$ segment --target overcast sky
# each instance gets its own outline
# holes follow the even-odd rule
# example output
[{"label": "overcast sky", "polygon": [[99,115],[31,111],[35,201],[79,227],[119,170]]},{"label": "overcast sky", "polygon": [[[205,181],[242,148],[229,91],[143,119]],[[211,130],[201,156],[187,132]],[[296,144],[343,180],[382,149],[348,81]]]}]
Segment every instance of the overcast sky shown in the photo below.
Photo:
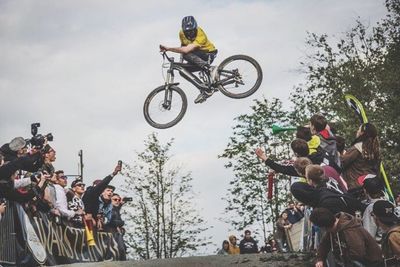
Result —
[{"label": "overcast sky", "polygon": [[[16,136],[30,137],[30,123],[41,122],[40,133],[52,132],[54,136],[53,145],[57,152],[56,169],[63,169],[70,175],[78,172],[78,151],[83,148],[85,165],[84,174],[87,182],[103,177],[111,172],[119,158],[128,163],[133,161],[135,151],[144,150],[143,140],[155,130],[163,142],[175,137],[173,148],[174,161],[185,166],[184,170],[192,172],[194,189],[198,194],[196,205],[203,216],[214,227],[209,232],[218,248],[229,233],[240,234],[217,220],[223,213],[226,203],[220,200],[227,192],[228,182],[233,179],[232,173],[223,167],[224,161],[216,158],[226,146],[237,116],[249,112],[255,98],[280,98],[285,104],[294,85],[304,81],[304,75],[298,71],[307,50],[305,44],[306,32],[326,33],[338,37],[352,26],[358,16],[366,25],[373,25],[385,15],[384,0],[316,0],[212,1],[198,0],[172,1],[125,1],[119,0],[105,1],[1,0],[0,5],[0,91],[1,99],[0,126],[0,143],[6,143]],[[178,125],[166,130],[158,130],[151,127],[144,120],[142,110],[145,97],[155,88],[163,83],[158,45],[162,43],[169,46],[179,45],[178,33],[182,17],[192,14],[219,50],[216,64],[232,54],[246,54],[255,58],[260,64],[264,73],[264,80],[257,93],[246,99],[237,100],[228,98],[221,94],[216,94],[204,103],[196,105],[192,102],[199,92],[192,85],[182,82],[181,87],[187,93],[189,104],[186,115]],[[122,177],[114,177],[114,183],[118,184]],[[207,252],[212,253],[215,247],[209,247]]]}]

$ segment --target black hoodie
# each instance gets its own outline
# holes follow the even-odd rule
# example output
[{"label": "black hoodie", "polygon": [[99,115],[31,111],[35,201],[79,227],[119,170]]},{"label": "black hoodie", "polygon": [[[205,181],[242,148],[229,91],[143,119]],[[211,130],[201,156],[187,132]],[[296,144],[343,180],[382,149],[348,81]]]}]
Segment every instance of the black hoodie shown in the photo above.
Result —
[{"label": "black hoodie", "polygon": [[365,207],[361,203],[360,201],[347,194],[343,194],[324,187],[316,188],[306,183],[302,182],[294,182],[291,187],[291,192],[296,199],[301,202],[314,208],[319,207],[326,208],[335,214],[339,212],[345,212],[354,215],[356,211],[364,211]]},{"label": "black hoodie", "polygon": [[257,243],[251,236],[250,239],[243,238],[245,239],[241,240],[239,247],[240,249],[240,254],[245,254],[258,253],[258,248]]}]

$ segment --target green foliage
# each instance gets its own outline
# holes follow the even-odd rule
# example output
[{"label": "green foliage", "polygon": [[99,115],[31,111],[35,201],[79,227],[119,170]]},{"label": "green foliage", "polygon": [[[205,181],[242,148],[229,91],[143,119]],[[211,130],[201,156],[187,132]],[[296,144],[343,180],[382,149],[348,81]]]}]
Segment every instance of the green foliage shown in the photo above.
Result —
[{"label": "green foliage", "polygon": [[[326,34],[319,35],[314,33],[308,33],[307,46],[312,50],[305,61],[301,63],[306,75],[306,82],[297,86],[290,99],[294,108],[289,112],[284,111],[279,100],[256,100],[251,113],[236,117],[237,124],[233,129],[233,134],[224,152],[220,157],[227,159],[226,168],[232,169],[235,176],[230,183],[229,193],[227,197],[227,215],[225,219],[239,229],[260,224],[265,237],[268,226],[285,206],[290,195],[285,184],[289,178],[280,176],[275,184],[277,190],[273,200],[268,202],[265,196],[266,188],[266,169],[257,159],[254,154],[254,147],[273,142],[268,130],[274,124],[304,125],[314,113],[323,113],[340,135],[347,139],[347,146],[355,137],[355,133],[360,124],[357,117],[345,102],[344,95],[351,94],[358,98],[363,104],[369,120],[377,126],[380,132],[380,142],[386,170],[394,183],[397,179],[392,179],[400,176],[400,106],[400,0],[386,0],[388,16],[372,28],[365,27],[358,19],[350,30],[336,42]],[[288,158],[287,147],[293,137],[281,133],[275,153],[279,159]]]},{"label": "green foliage", "polygon": [[325,114],[330,121],[334,121],[339,134],[345,137],[348,142],[352,141],[355,137],[355,133],[359,125],[357,118],[344,103],[344,94],[351,94],[358,98],[363,104],[370,122],[374,123],[380,131],[380,141],[384,162],[391,177],[400,176],[400,167],[398,163],[400,159],[400,109],[398,105],[400,98],[400,10],[399,1],[387,0],[386,4],[389,12],[386,18],[370,29],[365,27],[359,20],[334,46],[327,34],[309,34],[307,44],[313,51],[308,57],[307,61],[302,63],[307,75],[307,82],[297,87],[291,98],[295,106],[292,119],[298,122],[303,122],[316,112]]},{"label": "green foliage", "polygon": [[272,137],[270,129],[274,123],[283,125],[288,119],[287,112],[283,111],[281,101],[274,98],[271,102],[265,99],[262,100],[255,100],[255,105],[251,107],[253,113],[242,115],[236,118],[237,124],[233,129],[233,135],[230,139],[229,143],[223,153],[220,157],[229,160],[224,167],[232,169],[235,175],[234,179],[230,183],[229,193],[225,199],[228,203],[224,220],[232,224],[237,230],[241,230],[247,227],[252,226],[256,233],[260,233],[266,238],[271,229],[266,225],[274,220],[286,205],[288,194],[288,178],[282,175],[276,176],[275,183],[275,193],[274,197],[270,202],[266,198],[266,190],[267,186],[266,175],[267,171],[266,166],[259,161],[254,152],[255,148],[261,146],[266,147],[268,151],[272,144],[284,144],[273,147],[273,154],[279,158],[283,157],[288,158],[288,147],[283,145],[291,140],[288,135],[283,133],[279,135],[279,141]]},{"label": "green foliage", "polygon": [[145,150],[137,154],[137,160],[124,171],[125,183],[123,191],[128,194],[133,196],[134,200],[124,207],[127,225],[126,242],[135,258],[143,259],[160,258],[168,258],[187,255],[200,248],[209,244],[208,239],[199,237],[201,233],[208,229],[204,225],[204,221],[198,214],[192,201],[193,195],[191,183],[192,179],[190,173],[180,174],[180,168],[171,166],[169,153],[173,140],[163,145],[159,141],[154,132],[145,142]]}]

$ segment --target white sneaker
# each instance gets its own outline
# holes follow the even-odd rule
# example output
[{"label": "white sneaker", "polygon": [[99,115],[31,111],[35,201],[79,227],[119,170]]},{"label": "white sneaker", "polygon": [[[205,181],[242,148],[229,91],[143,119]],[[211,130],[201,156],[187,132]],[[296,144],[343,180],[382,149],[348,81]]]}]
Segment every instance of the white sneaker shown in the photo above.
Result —
[{"label": "white sneaker", "polygon": [[203,101],[207,101],[205,100],[210,97],[214,94],[215,90],[205,90],[199,94],[194,101],[195,104],[205,102]]},{"label": "white sneaker", "polygon": [[195,104],[201,103],[205,101],[207,99],[207,95],[205,93],[201,92],[196,98],[194,101]]}]

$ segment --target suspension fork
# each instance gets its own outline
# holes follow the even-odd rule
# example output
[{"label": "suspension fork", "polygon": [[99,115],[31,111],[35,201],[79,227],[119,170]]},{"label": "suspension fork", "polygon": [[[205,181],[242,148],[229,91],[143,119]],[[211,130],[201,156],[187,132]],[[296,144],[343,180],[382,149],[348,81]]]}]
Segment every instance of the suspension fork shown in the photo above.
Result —
[{"label": "suspension fork", "polygon": [[167,72],[167,75],[164,88],[165,88],[164,101],[162,105],[165,109],[169,110],[171,109],[172,99],[172,90],[170,90],[171,85],[172,86],[180,84],[178,83],[174,83],[174,76],[173,67],[173,63],[171,63],[171,65]]}]

